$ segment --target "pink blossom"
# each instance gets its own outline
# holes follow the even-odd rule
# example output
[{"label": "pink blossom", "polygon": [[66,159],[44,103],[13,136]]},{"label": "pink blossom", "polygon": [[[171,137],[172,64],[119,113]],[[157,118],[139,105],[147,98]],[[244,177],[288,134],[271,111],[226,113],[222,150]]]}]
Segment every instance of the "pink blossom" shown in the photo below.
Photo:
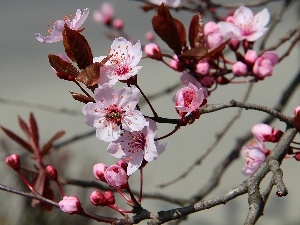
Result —
[{"label": "pink blossom", "polygon": [[102,163],[97,163],[99,164],[95,164],[93,167],[93,173],[95,178],[102,181],[106,182],[104,175],[105,170],[106,172],[107,167],[106,165]]},{"label": "pink blossom", "polygon": [[126,185],[128,181],[128,177],[125,170],[121,167],[117,165],[112,165],[108,167],[105,172],[105,178],[108,184],[114,187],[118,187]]},{"label": "pink blossom", "polygon": [[79,200],[76,196],[64,196],[62,200],[58,203],[59,206],[62,211],[71,214],[78,214],[83,211],[81,204]]},{"label": "pink blossom", "polygon": [[161,51],[158,45],[154,43],[149,43],[145,45],[144,50],[147,56],[148,56],[155,59],[160,60],[162,59]]},{"label": "pink blossom", "polygon": [[266,124],[260,123],[253,126],[251,131],[254,137],[259,140],[263,142],[278,142],[281,137],[283,133],[281,130],[277,130]]},{"label": "pink blossom", "polygon": [[157,5],[162,5],[160,4],[164,3],[168,6],[173,7],[175,8],[179,6],[181,2],[181,0],[147,0],[151,3]]},{"label": "pink blossom", "polygon": [[64,28],[64,24],[67,24],[68,27],[73,30],[80,30],[83,28],[80,28],[86,19],[89,13],[89,9],[87,8],[83,11],[82,15],[80,9],[77,9],[76,14],[72,20],[71,20],[67,17],[66,17],[62,20],[58,20],[53,23],[53,29],[48,30],[48,31],[50,34],[50,36],[44,37],[42,36],[38,33],[35,34],[35,38],[40,42],[45,43],[50,43],[57,42],[63,40],[62,33],[62,32]]},{"label": "pink blossom", "polygon": [[[133,45],[123,37],[119,37],[114,40],[111,46],[111,49],[109,55],[111,57],[105,65],[101,67],[100,78],[98,82],[101,85],[107,82],[112,85],[116,84],[117,80],[126,80],[133,76],[137,74],[142,67],[137,65],[142,57],[141,43],[139,41],[134,45]],[[105,57],[98,57],[93,59],[95,61],[100,61]]]},{"label": "pink blossom", "polygon": [[175,100],[176,100],[175,107],[178,112],[180,116],[184,116],[188,115],[195,110],[197,110],[203,102],[205,98],[204,91],[201,87],[199,90],[196,86],[189,82],[188,86],[182,88],[176,93]]},{"label": "pink blossom", "polygon": [[175,55],[172,57],[174,58],[169,61],[169,66],[175,70],[177,71],[181,71],[179,72],[183,71],[183,68],[180,67],[179,59],[178,59],[177,55]]},{"label": "pink blossom", "polygon": [[263,35],[268,29],[266,26],[269,22],[270,18],[270,14],[268,10],[264,9],[258,13],[254,16],[250,8],[244,6],[240,6],[234,13],[234,15],[226,20],[226,22],[218,22],[218,26],[221,32],[224,36],[228,36],[236,38],[239,40],[246,40],[251,42],[255,41]]},{"label": "pink blossom", "polygon": [[253,65],[254,64],[258,57],[257,52],[254,50],[248,50],[245,55],[244,57],[246,62],[250,64],[251,65]]},{"label": "pink blossom", "polygon": [[203,86],[199,81],[190,74],[186,72],[183,72],[180,77],[181,84],[184,86],[188,86],[189,82],[190,83],[194,85],[199,89],[202,88],[204,92],[205,97],[209,96],[208,95],[208,92],[206,88],[204,87]]},{"label": "pink blossom", "polygon": [[127,175],[131,175],[134,172],[141,166],[144,159],[148,162],[154,161],[165,149],[165,144],[158,144],[158,142],[154,141],[156,135],[157,129],[156,123],[152,120],[149,119],[149,126],[145,127],[142,131],[132,132],[126,132],[116,141],[110,143],[108,147],[108,152],[113,156],[117,158],[121,158],[128,163],[127,170]]},{"label": "pink blossom", "polygon": [[265,148],[265,147],[262,141],[255,139],[254,139],[251,141],[246,145],[242,148],[240,153],[247,161],[243,169],[242,168],[242,173],[247,176],[251,176],[255,171],[263,162],[265,159],[268,152]]},{"label": "pink blossom", "polygon": [[93,19],[96,23],[97,22],[108,25],[111,23],[115,15],[114,7],[110,4],[110,3],[106,2],[102,4],[100,9],[98,10],[93,11]]},{"label": "pink blossom", "polygon": [[278,60],[279,59],[277,54],[273,51],[265,51],[260,57],[259,56],[255,62],[252,70],[255,75],[260,79],[264,79],[265,77],[270,76],[272,75],[274,66],[277,64]]},{"label": "pink blossom", "polygon": [[246,76],[248,72],[247,65],[240,61],[236,62],[236,63],[232,65],[232,71],[235,76]]},{"label": "pink blossom", "polygon": [[221,33],[219,28],[215,22],[209,22],[205,24],[204,28],[204,32],[206,39],[207,46],[211,49],[218,47],[218,46],[224,42],[224,37],[222,33]]},{"label": "pink blossom", "polygon": [[137,88],[125,87],[119,90],[120,91],[115,91],[109,84],[105,84],[95,89],[94,94],[95,103],[91,102],[88,103],[84,106],[82,111],[85,116],[86,121],[87,125],[92,126],[96,128],[96,137],[101,140],[108,142],[110,142],[118,139],[123,131],[124,130],[131,131],[138,131],[142,130],[144,126],[148,126],[148,123],[145,119],[141,112],[135,109],[139,99],[140,93]]}]

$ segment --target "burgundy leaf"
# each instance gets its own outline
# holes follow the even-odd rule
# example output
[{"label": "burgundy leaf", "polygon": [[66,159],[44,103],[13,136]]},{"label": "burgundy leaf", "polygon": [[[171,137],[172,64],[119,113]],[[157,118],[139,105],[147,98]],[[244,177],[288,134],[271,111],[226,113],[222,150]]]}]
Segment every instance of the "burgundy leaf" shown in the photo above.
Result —
[{"label": "burgundy leaf", "polygon": [[[53,201],[54,199],[54,192],[48,179],[46,181],[45,188],[43,193],[43,197],[47,198],[48,199]],[[46,211],[51,212],[53,208],[53,205],[47,204],[49,203],[41,202],[41,207]]]},{"label": "burgundy leaf", "polygon": [[58,132],[45,144],[40,152],[40,153],[42,156],[47,155],[52,147],[54,142],[62,137],[65,133],[65,131],[60,131]]},{"label": "burgundy leaf", "polygon": [[173,18],[173,20],[176,26],[177,31],[179,35],[179,37],[181,49],[186,46],[187,42],[186,44],[186,31],[184,26],[181,21],[177,20],[178,19]]},{"label": "burgundy leaf", "polygon": [[37,124],[34,116],[33,113],[30,113],[29,120],[31,135],[32,138],[34,142],[36,147],[39,148],[39,133]]},{"label": "burgundy leaf", "polygon": [[29,128],[26,123],[22,118],[18,116],[18,122],[20,127],[27,137],[29,138],[31,137]]},{"label": "burgundy leaf", "polygon": [[196,47],[198,48],[193,48],[185,51],[180,55],[179,56],[178,55],[179,59],[185,58],[188,58],[197,59],[198,61],[206,57],[206,56],[208,52],[207,48],[205,47]]},{"label": "burgundy leaf", "polygon": [[203,47],[207,45],[206,44],[204,33],[204,27],[201,15],[199,14],[195,14],[197,15],[194,15],[190,23],[189,30],[189,41],[191,48]]},{"label": "burgundy leaf", "polygon": [[79,69],[83,69],[93,63],[93,55],[90,47],[87,41],[83,35],[79,33],[79,31],[74,30],[70,29],[65,23],[63,33],[63,42],[65,49],[65,51],[69,58],[75,62],[76,62]]},{"label": "burgundy leaf", "polygon": [[86,104],[89,102],[94,102],[94,99],[90,97],[85,96],[85,95],[73,92],[69,92],[71,93],[73,98],[78,101]]},{"label": "burgundy leaf", "polygon": [[74,80],[77,75],[78,75],[78,71],[76,67],[75,67],[70,63],[64,60],[58,56],[57,55],[49,54],[48,57],[50,64],[56,72],[57,76],[62,79],[69,80],[69,81]]},{"label": "burgundy leaf", "polygon": [[33,150],[29,144],[23,139],[11,131],[1,126],[0,126],[1,128],[7,136],[16,142],[24,148],[30,152],[33,153]]},{"label": "burgundy leaf", "polygon": [[178,56],[181,52],[182,47],[181,42],[180,36],[177,29],[177,25],[176,25],[172,16],[169,11],[168,7],[163,3],[158,7],[158,11],[157,15],[152,18],[152,25],[154,30],[159,37],[175,52]]}]

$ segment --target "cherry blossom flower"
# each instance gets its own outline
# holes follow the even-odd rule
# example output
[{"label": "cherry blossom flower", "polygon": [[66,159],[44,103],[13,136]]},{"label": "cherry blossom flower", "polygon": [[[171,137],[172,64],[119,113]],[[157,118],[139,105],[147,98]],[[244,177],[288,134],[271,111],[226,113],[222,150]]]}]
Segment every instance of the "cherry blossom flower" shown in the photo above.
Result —
[{"label": "cherry blossom flower", "polygon": [[62,200],[58,203],[59,206],[62,211],[71,214],[77,214],[83,211],[81,204],[79,200],[76,196],[64,196]]},{"label": "cherry blossom flower", "polygon": [[77,9],[76,13],[73,19],[71,21],[70,18],[66,17],[62,20],[58,20],[53,23],[53,29],[47,30],[50,34],[50,36],[44,37],[42,36],[38,33],[35,34],[35,38],[40,42],[45,43],[50,43],[57,42],[63,40],[62,33],[62,32],[64,28],[64,24],[67,24],[68,27],[73,30],[82,30],[82,28],[80,28],[88,16],[89,12],[89,8],[86,8],[81,15],[81,9]]},{"label": "cherry blossom flower", "polygon": [[227,18],[226,22],[218,22],[218,26],[221,32],[225,36],[230,36],[238,39],[239,40],[246,40],[251,42],[255,41],[263,35],[268,29],[266,26],[269,22],[270,18],[270,14],[268,10],[264,9],[258,13],[254,16],[250,8],[244,6],[240,6],[234,13],[232,17]]},{"label": "cherry blossom flower", "polygon": [[162,5],[160,4],[164,3],[168,6],[173,7],[175,8],[179,6],[181,2],[181,0],[147,0],[151,3],[157,5]]},{"label": "cherry blossom flower", "polygon": [[253,126],[251,131],[254,137],[259,140],[265,142],[278,142],[281,137],[283,133],[281,130],[277,130],[266,124],[260,123]]},{"label": "cherry blossom flower", "polygon": [[109,84],[105,84],[95,89],[94,94],[95,103],[91,102],[88,103],[84,106],[82,111],[85,116],[86,121],[87,125],[92,126],[96,128],[96,137],[101,140],[108,142],[110,142],[118,139],[123,131],[124,130],[131,131],[129,132],[142,130],[144,126],[148,126],[148,123],[140,111],[134,109],[137,104],[139,99],[140,93],[137,88],[125,87],[119,90],[120,91],[115,91]]},{"label": "cherry blossom flower", "polygon": [[265,77],[270,76],[272,75],[274,66],[276,65],[279,59],[277,54],[273,51],[266,51],[260,57],[259,56],[255,62],[252,70],[255,75],[260,79],[264,79]]},{"label": "cherry blossom flower", "polygon": [[[190,83],[194,85],[199,89],[203,89],[205,97],[209,96],[208,95],[208,92],[206,88],[204,87],[203,86],[198,80],[188,73],[187,72],[183,72],[180,77],[181,84],[185,86],[188,86],[189,82]],[[175,103],[175,98],[174,101]]]},{"label": "cherry blossom flower", "polygon": [[106,2],[102,4],[100,9],[98,10],[93,11],[93,20],[96,22],[102,23],[103,24],[110,25],[113,19],[114,19],[115,13],[114,7],[110,4],[110,3]]},{"label": "cherry blossom flower", "polygon": [[[139,41],[134,45],[133,45],[123,37],[119,37],[114,40],[111,46],[110,55],[109,53],[110,58],[108,62],[103,66],[101,67],[100,78],[98,82],[101,85],[108,82],[109,84],[114,85],[119,80],[126,80],[133,76],[137,74],[142,67],[137,65],[142,57],[142,53],[141,44]],[[105,57],[98,57],[93,59],[95,61],[100,61]]]},{"label": "cherry blossom flower", "polygon": [[121,158],[128,163],[127,170],[127,175],[130,175],[136,171],[142,164],[143,160],[149,162],[153,161],[165,150],[166,144],[160,144],[156,141],[154,141],[156,135],[157,129],[156,123],[152,120],[148,119],[149,125],[140,131],[134,132],[129,132],[125,131],[123,135],[116,141],[110,143],[108,147],[108,152],[113,156],[117,158]]},{"label": "cherry blossom flower", "polygon": [[190,82],[187,87],[184,87],[179,90],[176,94],[175,99],[176,100],[175,107],[178,112],[180,116],[184,116],[188,115],[195,110],[197,110],[203,102],[205,98],[204,91],[202,88],[198,88]]},{"label": "cherry blossom flower", "polygon": [[247,176],[251,176],[255,171],[263,162],[265,160],[266,156],[269,152],[265,147],[263,142],[257,139],[252,139],[247,145],[243,146],[240,153],[242,157],[244,157],[247,161],[243,169],[242,168],[242,173]]},{"label": "cherry blossom flower", "polygon": [[105,178],[108,184],[114,187],[124,187],[124,185],[126,185],[128,181],[128,177],[125,170],[120,166],[116,165],[110,165],[106,170],[104,174],[105,176]]}]

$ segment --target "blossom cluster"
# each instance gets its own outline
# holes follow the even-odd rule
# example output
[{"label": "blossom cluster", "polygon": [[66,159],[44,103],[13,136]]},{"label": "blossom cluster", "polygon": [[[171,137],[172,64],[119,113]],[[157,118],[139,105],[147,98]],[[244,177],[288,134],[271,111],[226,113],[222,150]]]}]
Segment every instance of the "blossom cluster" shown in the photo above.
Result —
[{"label": "blossom cluster", "polygon": [[264,161],[266,157],[270,152],[265,146],[264,142],[278,142],[281,137],[283,133],[281,130],[277,130],[273,128],[266,124],[259,123],[254,126],[253,126],[252,130],[251,130],[254,137],[247,145],[243,146],[240,152],[241,156],[245,158],[246,159],[246,163],[242,171],[243,175],[251,176],[255,171]]}]

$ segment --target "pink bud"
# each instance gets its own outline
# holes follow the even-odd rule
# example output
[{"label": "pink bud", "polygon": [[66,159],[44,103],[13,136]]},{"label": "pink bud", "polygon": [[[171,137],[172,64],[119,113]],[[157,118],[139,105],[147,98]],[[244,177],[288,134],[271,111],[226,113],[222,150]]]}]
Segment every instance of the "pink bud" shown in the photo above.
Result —
[{"label": "pink bud", "polygon": [[180,65],[177,55],[174,55],[172,60],[170,60],[169,65],[170,67],[177,71],[182,72],[183,70],[183,69]]},{"label": "pink bud", "polygon": [[104,24],[106,25],[110,25],[114,17],[115,13],[115,11],[113,7],[110,3],[104,3],[100,6],[102,7],[98,10],[95,10],[93,13],[93,18],[95,22],[99,22]]},{"label": "pink bud", "polygon": [[147,40],[151,42],[154,41],[155,37],[154,33],[152,31],[148,31],[147,33],[146,31],[145,37]]},{"label": "pink bud", "polygon": [[196,72],[202,75],[207,75],[209,73],[210,69],[209,63],[205,60],[203,60],[199,62],[196,67]]},{"label": "pink bud", "polygon": [[253,65],[258,57],[257,52],[254,50],[248,50],[244,57],[246,62],[250,64],[251,65]]},{"label": "pink bud", "polygon": [[58,203],[59,206],[62,211],[71,214],[80,214],[83,210],[81,206],[81,204],[79,200],[76,196],[64,196],[62,200]]},{"label": "pink bud", "polygon": [[91,203],[97,206],[106,206],[107,204],[107,200],[103,194],[99,191],[93,191],[90,196],[90,199]]},{"label": "pink bud", "polygon": [[300,106],[298,106],[294,109],[294,113],[295,117],[299,115],[298,114],[300,111]]},{"label": "pink bud", "polygon": [[237,62],[234,64],[233,63],[232,70],[233,74],[236,76],[246,76],[248,72],[247,65],[242,62],[239,61]]},{"label": "pink bud", "polygon": [[209,76],[202,76],[200,81],[203,86],[207,88],[213,87],[211,86],[213,85],[215,81],[213,77]]},{"label": "pink bud", "polygon": [[106,182],[106,180],[104,176],[104,174],[107,168],[108,168],[105,164],[101,163],[97,164],[96,163],[93,167],[93,173],[95,178],[104,182]]},{"label": "pink bud", "polygon": [[6,164],[12,168],[17,171],[19,171],[20,167],[20,158],[17,154],[13,154],[6,157]]},{"label": "pink bud", "polygon": [[300,161],[300,153],[296,153],[294,157],[296,161]]},{"label": "pink bud", "polygon": [[211,21],[207,23],[204,25],[204,32],[205,36],[209,36],[207,35],[214,33],[219,30],[219,29],[216,23]]},{"label": "pink bud", "polygon": [[105,171],[104,175],[106,180],[108,184],[114,187],[118,187],[127,185],[128,177],[126,171],[121,167],[117,165],[110,165]]},{"label": "pink bud", "polygon": [[144,50],[147,55],[148,56],[154,59],[158,60],[162,60],[161,50],[160,49],[158,45],[154,43],[148,43],[150,44],[146,44]]},{"label": "pink bud", "polygon": [[127,169],[128,164],[123,160],[119,160],[117,163],[117,165],[121,167],[126,171]]},{"label": "pink bud", "polygon": [[47,175],[50,179],[55,180],[57,180],[57,171],[54,166],[50,165],[47,165],[46,168]]},{"label": "pink bud", "polygon": [[115,203],[115,198],[113,192],[109,191],[105,191],[104,194],[104,196],[106,200],[108,205],[114,205]]},{"label": "pink bud", "polygon": [[124,24],[123,20],[119,19],[115,19],[113,22],[113,27],[119,30],[122,30],[124,28]]},{"label": "pink bud", "polygon": [[268,76],[271,76],[273,71],[273,67],[277,64],[279,58],[278,57],[276,53],[272,51],[268,51],[264,53],[259,57],[258,57],[254,64],[252,72],[260,79],[263,79]]},{"label": "pink bud", "polygon": [[254,125],[251,131],[254,137],[259,140],[265,142],[278,142],[281,137],[283,133],[281,130],[277,130],[266,124],[261,123]]},{"label": "pink bud", "polygon": [[228,44],[230,48],[234,51],[235,51],[239,48],[240,42],[238,39],[232,38],[231,37],[229,44]]}]

